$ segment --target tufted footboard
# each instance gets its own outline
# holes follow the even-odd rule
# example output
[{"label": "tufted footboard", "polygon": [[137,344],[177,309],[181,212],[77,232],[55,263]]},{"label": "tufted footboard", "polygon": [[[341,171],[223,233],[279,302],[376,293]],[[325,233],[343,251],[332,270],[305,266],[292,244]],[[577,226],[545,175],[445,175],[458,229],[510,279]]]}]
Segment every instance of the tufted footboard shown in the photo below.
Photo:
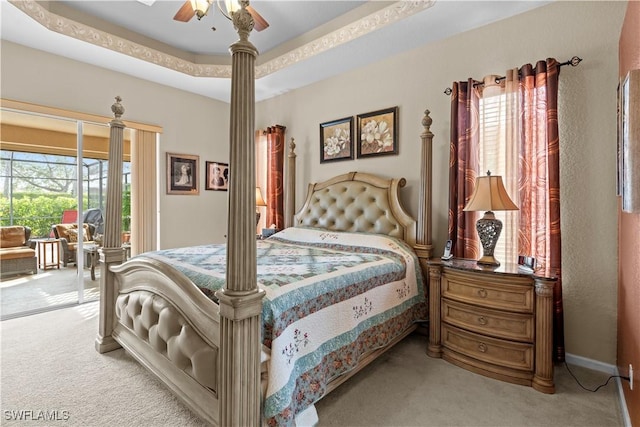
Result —
[{"label": "tufted footboard", "polygon": [[218,305],[209,299],[188,279],[180,273],[164,264],[145,259],[135,259],[112,269],[116,276],[117,290],[114,297],[114,317],[113,338],[129,353],[168,386],[170,390],[203,419],[213,425],[218,425],[219,355],[219,326]]},{"label": "tufted footboard", "polygon": [[120,295],[116,302],[116,316],[120,324],[127,328],[141,340],[151,346],[156,352],[165,357],[178,369],[184,372],[200,384],[215,392],[217,381],[217,370],[211,368],[217,366],[217,349],[209,345],[196,333],[194,329],[174,307],[163,298],[146,291],[142,290]]}]

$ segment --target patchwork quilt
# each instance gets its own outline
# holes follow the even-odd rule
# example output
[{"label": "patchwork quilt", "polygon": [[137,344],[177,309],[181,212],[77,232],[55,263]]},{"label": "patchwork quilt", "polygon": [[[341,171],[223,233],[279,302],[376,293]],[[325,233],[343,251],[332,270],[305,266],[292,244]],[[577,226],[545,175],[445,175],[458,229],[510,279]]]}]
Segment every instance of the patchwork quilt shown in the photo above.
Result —
[{"label": "patchwork quilt", "polygon": [[[263,302],[263,346],[269,358],[263,410],[265,425],[295,425],[296,416],[309,408],[324,395],[327,384],[336,377],[354,368],[361,357],[370,351],[386,345],[415,322],[426,319],[427,309],[423,278],[417,258],[412,249],[402,240],[376,234],[336,232],[310,228],[292,227],[277,233],[267,239],[257,241],[257,284],[267,293]],[[188,277],[213,300],[215,292],[223,287],[225,279],[226,253],[225,245],[204,245],[200,246],[145,253],[144,257],[152,257],[172,265]]]}]

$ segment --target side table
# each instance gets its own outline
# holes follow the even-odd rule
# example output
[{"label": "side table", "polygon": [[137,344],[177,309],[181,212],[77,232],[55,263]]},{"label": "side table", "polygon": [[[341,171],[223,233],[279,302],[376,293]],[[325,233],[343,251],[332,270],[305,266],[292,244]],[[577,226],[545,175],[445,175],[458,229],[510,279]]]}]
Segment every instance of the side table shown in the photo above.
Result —
[{"label": "side table", "polygon": [[38,267],[43,270],[46,270],[52,268],[60,268],[60,262],[59,251],[60,239],[50,238],[45,239],[36,239],[37,249]]},{"label": "side table", "polygon": [[83,251],[87,256],[89,260],[89,266],[91,270],[91,279],[95,281],[95,268],[97,264],[98,256],[98,251],[99,245],[94,245],[89,244],[83,246]]},{"label": "side table", "polygon": [[126,242],[122,244],[122,248],[124,249],[124,255],[125,253],[124,260],[125,261],[127,261],[131,256],[131,244],[130,242]]},{"label": "side table", "polygon": [[553,341],[552,296],[556,278],[520,270],[517,265],[508,264],[495,268],[484,268],[473,260],[455,259],[448,261],[432,260],[428,261],[429,271],[430,327],[428,355],[432,357],[440,357],[458,366],[489,377],[517,384],[528,385],[543,393],[555,393],[552,355]]}]

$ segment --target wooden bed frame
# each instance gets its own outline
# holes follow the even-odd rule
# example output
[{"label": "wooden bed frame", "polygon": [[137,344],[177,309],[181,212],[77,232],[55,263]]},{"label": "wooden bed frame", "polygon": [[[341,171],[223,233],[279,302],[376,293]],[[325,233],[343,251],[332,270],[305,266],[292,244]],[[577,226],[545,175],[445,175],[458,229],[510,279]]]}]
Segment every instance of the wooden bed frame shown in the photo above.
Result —
[{"label": "wooden bed frame", "polygon": [[[208,298],[185,276],[167,265],[148,259],[133,259],[126,262],[120,240],[122,152],[124,123],[120,119],[124,111],[118,96],[112,108],[116,118],[111,122],[107,201],[104,246],[101,250],[100,305],[99,329],[95,344],[98,352],[103,353],[122,347],[155,375],[207,423],[223,426],[261,425],[261,314],[264,292],[258,288],[256,280],[254,111],[254,61],[258,53],[247,38],[254,25],[246,8],[248,1],[243,1],[241,10],[232,15],[241,40],[232,45],[232,95],[231,104],[229,218],[227,248],[227,278],[225,287],[216,293],[219,305]],[[386,179],[363,173],[348,173],[318,184],[310,184],[307,199],[294,217],[295,157],[293,141],[288,158],[285,189],[287,189],[285,212],[287,224],[306,225],[340,231],[374,231],[402,238],[415,249],[426,277],[427,261],[432,255],[431,232],[431,120],[428,109],[423,119],[420,200],[417,222],[406,213],[398,198],[399,189],[405,185],[405,179]],[[326,209],[327,199],[337,207],[355,203],[339,197],[348,192],[364,192],[375,195],[375,203],[358,209],[370,209],[375,220],[364,220],[335,215],[341,209]],[[413,330],[413,325],[387,347],[374,351],[361,359],[357,368],[332,381],[327,388],[327,393],[349,378]]]}]

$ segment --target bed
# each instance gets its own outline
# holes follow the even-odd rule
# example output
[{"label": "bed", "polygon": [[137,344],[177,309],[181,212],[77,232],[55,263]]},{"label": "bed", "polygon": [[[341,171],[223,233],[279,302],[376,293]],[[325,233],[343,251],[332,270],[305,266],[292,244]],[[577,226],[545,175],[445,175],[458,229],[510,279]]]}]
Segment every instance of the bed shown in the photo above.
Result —
[{"label": "bed", "polygon": [[[241,40],[232,46],[232,77],[229,214],[227,245],[211,245],[142,254],[125,261],[120,243],[120,162],[122,146],[124,124],[120,119],[124,111],[119,100],[111,107],[116,117],[111,123],[110,154],[104,246],[101,250],[100,320],[95,349],[102,353],[122,347],[152,373],[204,420],[212,425],[308,425],[316,422],[313,404],[417,328],[427,317],[425,282],[426,260],[431,257],[431,119],[427,111],[423,119],[420,195],[418,221],[409,216],[400,201],[400,191],[407,181],[353,172],[308,185],[307,198],[294,216],[295,197],[287,193],[285,213],[289,227],[264,241],[255,241],[255,183],[253,137],[253,62],[257,53],[247,38],[252,26],[244,6],[233,18]],[[292,144],[287,165],[285,189],[295,191],[295,157]]]}]

